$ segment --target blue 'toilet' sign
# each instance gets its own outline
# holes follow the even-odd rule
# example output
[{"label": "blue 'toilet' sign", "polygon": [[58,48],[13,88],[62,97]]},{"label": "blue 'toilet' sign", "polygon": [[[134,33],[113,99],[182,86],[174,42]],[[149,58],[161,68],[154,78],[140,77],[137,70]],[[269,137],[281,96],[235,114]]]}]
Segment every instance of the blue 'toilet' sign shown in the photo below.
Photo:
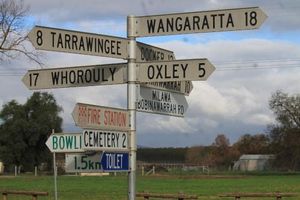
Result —
[{"label": "blue 'toilet' sign", "polygon": [[116,153],[104,152],[100,160],[103,172],[104,171],[112,172],[117,171],[129,171],[129,154],[127,153]]}]

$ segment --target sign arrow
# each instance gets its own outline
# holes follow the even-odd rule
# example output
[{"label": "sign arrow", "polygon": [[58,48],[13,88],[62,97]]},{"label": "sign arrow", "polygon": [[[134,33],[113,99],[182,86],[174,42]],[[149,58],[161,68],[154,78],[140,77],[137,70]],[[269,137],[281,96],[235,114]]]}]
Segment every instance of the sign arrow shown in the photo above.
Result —
[{"label": "sign arrow", "polygon": [[215,69],[214,65],[213,65],[206,59],[192,59],[188,60],[181,60],[167,61],[157,62],[137,63],[138,71],[137,76],[139,81],[143,83],[148,82],[158,82],[181,81],[205,81],[212,73]]},{"label": "sign arrow", "polygon": [[124,131],[129,130],[129,114],[128,110],[115,108],[99,106],[87,104],[79,103],[77,103],[74,108],[72,114],[72,116],[74,120],[76,125],[82,128],[100,129],[107,130],[120,130]]},{"label": "sign arrow", "polygon": [[119,64],[114,64],[94,65],[73,67],[59,68],[54,68],[33,70],[29,70],[24,76],[22,80],[28,89],[32,90],[47,89],[57,88],[80,87],[102,85],[121,84],[126,82],[127,63],[121,63]]},{"label": "sign arrow", "polygon": [[256,29],[260,27],[265,20],[266,20],[267,16],[259,7],[251,7],[247,8],[227,9],[221,10],[205,11],[193,12],[170,14],[161,15],[141,16],[134,17],[135,24],[134,25],[133,36],[139,37],[154,36],[165,35],[198,33],[227,31],[246,30]]},{"label": "sign arrow", "polygon": [[39,26],[35,26],[28,35],[29,39],[34,47],[37,49],[42,50],[70,53],[107,57],[127,59],[128,57],[128,52],[127,48],[128,44],[128,39],[112,36],[104,35],[75,31],[46,27]]},{"label": "sign arrow", "polygon": [[46,145],[51,152],[61,153],[65,153],[69,152],[71,153],[84,152],[83,148],[82,150],[81,133],[56,133],[51,135],[50,136],[46,141]]}]

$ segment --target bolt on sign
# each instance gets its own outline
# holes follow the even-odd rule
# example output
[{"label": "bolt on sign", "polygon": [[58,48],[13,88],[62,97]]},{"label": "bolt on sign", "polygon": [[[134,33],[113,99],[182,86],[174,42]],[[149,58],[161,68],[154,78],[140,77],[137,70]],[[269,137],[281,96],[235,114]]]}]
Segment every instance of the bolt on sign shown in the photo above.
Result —
[{"label": "bolt on sign", "polygon": [[125,131],[129,129],[129,114],[128,110],[115,108],[99,106],[87,104],[79,103],[77,103],[72,113],[72,116],[74,120],[76,125],[82,128],[100,129],[107,130],[120,130]]},{"label": "bolt on sign", "polygon": [[98,56],[127,59],[128,57],[128,39],[112,36],[104,35],[75,31],[46,27],[39,26],[35,26],[28,35],[29,39],[35,48],[41,50],[53,51],[60,52],[80,54]]},{"label": "bolt on sign", "polygon": [[82,137],[81,133],[57,133],[50,135],[46,142],[46,145],[51,152],[56,153],[65,153],[69,152],[71,153],[84,152],[84,149],[82,149]]},{"label": "bolt on sign", "polygon": [[181,81],[202,81],[206,80],[212,73],[215,69],[214,65],[213,65],[206,59],[190,59],[188,60],[181,60],[165,61],[157,62],[137,63],[138,69],[137,78],[138,76],[138,81],[143,82],[141,83],[148,82],[158,82]]},{"label": "bolt on sign", "polygon": [[82,148],[86,150],[99,151],[128,151],[128,134],[129,133],[120,131],[102,130],[92,130],[88,129],[90,130],[83,130],[82,135]]},{"label": "bolt on sign", "polygon": [[125,171],[129,171],[129,154],[127,153],[108,152],[104,152],[102,155],[101,160],[101,164],[103,171],[108,172],[116,172]]},{"label": "bolt on sign", "polygon": [[32,90],[47,89],[58,88],[79,87],[94,86],[101,85],[122,84],[126,82],[127,63],[121,63],[119,64],[107,64],[99,65],[79,66],[75,67],[55,68],[44,69],[34,70],[29,70],[24,76],[22,80],[28,89]]},{"label": "bolt on sign", "polygon": [[137,42],[136,55],[137,62],[157,61],[161,61],[174,60],[175,58],[174,52],[161,48],[146,44],[139,42]]},{"label": "bolt on sign", "polygon": [[228,9],[218,10],[184,13],[166,14],[160,15],[140,16],[134,17],[135,23],[134,30],[132,31],[133,35],[137,37],[156,36],[163,35],[184,34],[197,33],[214,32],[256,29],[260,27],[267,17],[265,13],[258,7],[251,7],[247,8]]},{"label": "bolt on sign", "polygon": [[157,82],[141,83],[141,86],[151,88],[157,89],[164,90],[172,92],[180,93],[185,95],[188,96],[191,92],[193,88],[193,83],[190,81],[171,81],[169,82]]},{"label": "bolt on sign", "polygon": [[85,172],[89,173],[96,172],[101,172],[103,171],[102,168],[100,161],[100,159],[102,155],[103,154],[98,152],[92,155],[91,155],[83,153],[70,154],[66,154],[65,159],[65,168],[66,172],[71,173],[80,173]]},{"label": "bolt on sign", "polygon": [[138,95],[137,99],[136,106],[137,111],[152,113],[167,115],[175,116],[179,117],[183,117],[186,112],[188,108],[188,105],[185,97],[183,94],[168,92],[170,91],[161,90],[145,87],[140,86],[139,88],[138,86]]}]

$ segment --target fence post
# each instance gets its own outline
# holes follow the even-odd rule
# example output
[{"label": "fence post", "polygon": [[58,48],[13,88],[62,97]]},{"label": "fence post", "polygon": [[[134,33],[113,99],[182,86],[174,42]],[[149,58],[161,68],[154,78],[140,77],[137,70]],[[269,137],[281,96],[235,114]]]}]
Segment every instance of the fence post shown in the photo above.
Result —
[{"label": "fence post", "polygon": [[15,164],[15,176],[17,176],[17,166]]},{"label": "fence post", "polygon": [[32,200],[37,200],[37,195],[32,195]]},{"label": "fence post", "polygon": [[35,166],[35,173],[34,173],[36,177],[37,175],[37,166]]},{"label": "fence post", "polygon": [[3,197],[3,200],[7,200],[7,195],[9,194],[5,193],[2,193]]}]

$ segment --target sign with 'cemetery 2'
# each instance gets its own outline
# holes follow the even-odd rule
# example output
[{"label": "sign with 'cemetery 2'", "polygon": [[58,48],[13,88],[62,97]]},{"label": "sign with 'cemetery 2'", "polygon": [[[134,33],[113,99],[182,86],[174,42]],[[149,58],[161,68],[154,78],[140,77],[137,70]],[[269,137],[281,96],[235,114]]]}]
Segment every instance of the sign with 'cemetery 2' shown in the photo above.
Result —
[{"label": "sign with 'cemetery 2'", "polygon": [[82,148],[86,150],[99,151],[107,151],[105,150],[114,151],[128,151],[128,134],[129,133],[120,131],[102,130],[83,130],[82,137]]}]

